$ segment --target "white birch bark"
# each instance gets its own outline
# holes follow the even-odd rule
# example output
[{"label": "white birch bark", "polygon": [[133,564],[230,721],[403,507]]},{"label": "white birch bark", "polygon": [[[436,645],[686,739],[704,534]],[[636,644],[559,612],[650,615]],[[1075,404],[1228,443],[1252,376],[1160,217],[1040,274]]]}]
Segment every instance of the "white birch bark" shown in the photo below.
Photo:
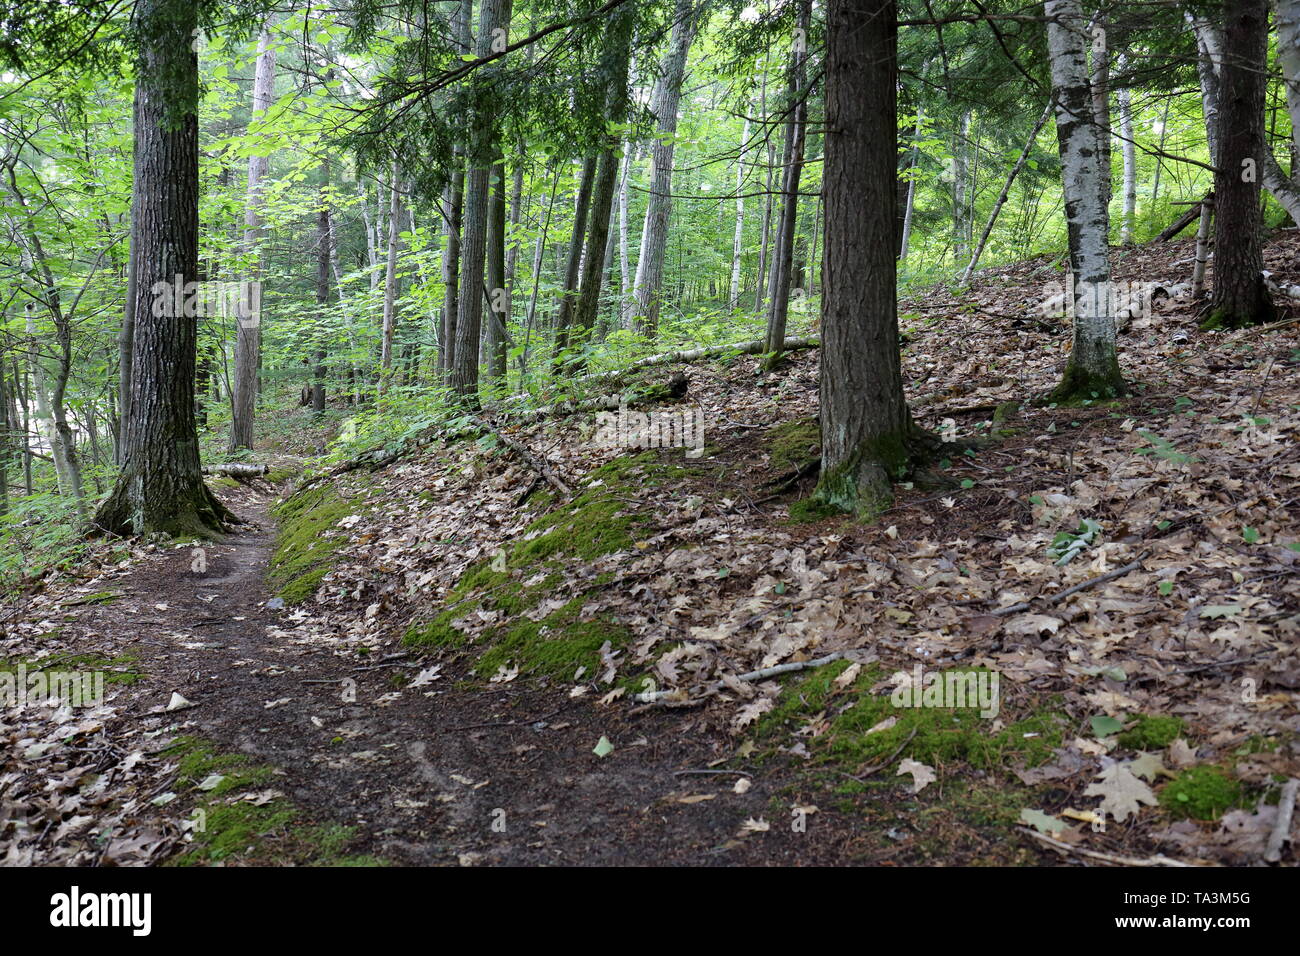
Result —
[{"label": "white birch bark", "polygon": [[1104,197],[1104,176],[1099,164],[1099,138],[1093,119],[1087,62],[1088,32],[1078,0],[1046,0],[1047,33],[1059,150],[1062,162],[1065,203],[1074,286],[1072,293],[1075,310],[1072,351],[1064,380],[1055,393],[1059,399],[1103,397],[1123,391],[1116,353],[1116,327],[1110,311],[1110,275],[1107,240],[1108,218]]}]

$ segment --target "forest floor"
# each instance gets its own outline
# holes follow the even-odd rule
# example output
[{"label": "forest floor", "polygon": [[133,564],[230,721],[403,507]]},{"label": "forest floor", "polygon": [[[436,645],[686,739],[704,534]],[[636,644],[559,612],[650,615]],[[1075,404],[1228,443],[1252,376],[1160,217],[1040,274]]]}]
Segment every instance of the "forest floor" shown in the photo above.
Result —
[{"label": "forest floor", "polygon": [[[575,491],[564,497],[496,441],[434,443],[378,471],[355,470],[292,496],[295,456],[263,449],[284,480],[217,489],[246,524],[220,544],[108,543],[0,613],[3,666],[108,672],[108,700],[95,709],[32,707],[0,711],[0,864],[857,864],[1256,863],[1263,857],[1285,780],[1300,777],[1300,520],[1300,325],[1229,333],[1197,332],[1197,304],[1176,293],[1190,269],[1188,242],[1115,251],[1116,278],[1155,282],[1170,292],[1120,337],[1130,397],[1071,409],[1032,404],[1058,380],[1069,345],[1068,325],[1040,313],[1060,263],[1041,259],[983,272],[973,292],[939,288],[902,304],[907,389],[918,422],[975,447],[940,461],[941,485],[902,484],[896,505],[877,522],[805,518],[799,504],[815,482],[816,351],[804,351],[767,374],[751,356],[645,370],[648,384],[681,370],[690,390],[669,412],[698,407],[706,425],[704,455],[599,447],[591,413],[507,427]],[[894,707],[890,694],[917,669],[999,678],[996,715],[961,705]],[[1300,283],[1300,238],[1288,233],[1267,248],[1267,266],[1286,283]],[[1300,862],[1300,814],[1282,863]],[[793,664],[786,675],[751,678],[750,673]]]}]

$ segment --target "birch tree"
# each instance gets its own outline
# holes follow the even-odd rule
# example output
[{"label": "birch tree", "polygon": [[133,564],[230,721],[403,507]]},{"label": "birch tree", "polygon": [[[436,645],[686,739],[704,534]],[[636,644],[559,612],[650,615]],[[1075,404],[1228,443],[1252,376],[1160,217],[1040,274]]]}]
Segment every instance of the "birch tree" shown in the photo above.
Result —
[{"label": "birch tree", "polygon": [[1108,175],[1099,165],[1101,135],[1095,123],[1090,93],[1087,60],[1088,33],[1078,0],[1046,0],[1045,11],[1058,143],[1061,160],[1073,288],[1067,291],[1074,305],[1073,341],[1063,380],[1048,398],[1063,403],[1113,397],[1125,391],[1116,351],[1116,327],[1111,311],[1110,270],[1108,255],[1108,213],[1104,199]]}]

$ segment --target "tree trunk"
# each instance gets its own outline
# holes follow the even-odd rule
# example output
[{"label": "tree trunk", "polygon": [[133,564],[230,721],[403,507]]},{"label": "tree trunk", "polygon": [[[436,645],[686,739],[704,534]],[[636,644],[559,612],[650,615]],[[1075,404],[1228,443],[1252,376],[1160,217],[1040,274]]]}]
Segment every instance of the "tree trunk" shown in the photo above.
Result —
[{"label": "tree trunk", "polygon": [[1090,82],[1093,118],[1095,122],[1098,145],[1098,164],[1102,178],[1102,202],[1108,209],[1112,194],[1112,163],[1110,105],[1109,98],[1109,49],[1105,26],[1099,13],[1094,19],[1090,29],[1092,58]]},{"label": "tree trunk", "polygon": [[136,62],[135,149],[132,253],[138,278],[129,411],[123,422],[124,461],[113,490],[93,520],[103,531],[124,534],[152,532],[208,535],[233,518],[202,481],[194,413],[196,318],[175,306],[184,291],[173,288],[178,275],[183,281],[198,273],[198,65],[191,43],[197,24],[197,7],[160,0],[138,0],[134,13],[143,45]]},{"label": "tree trunk", "polygon": [[815,498],[829,509],[855,512],[868,518],[888,507],[892,499],[891,480],[909,468],[920,441],[903,396],[896,300],[897,183],[896,114],[897,51],[896,7],[893,0],[829,0],[826,25],[825,250],[824,256],[820,396],[823,461]]},{"label": "tree trunk", "polygon": [[[804,160],[806,105],[806,48],[801,38],[792,51],[788,81],[788,117],[785,130],[784,167],[782,177],[782,202],[774,247],[767,319],[768,367],[775,365],[785,338],[792,278],[795,234],[797,227],[798,193]],[[798,37],[806,37],[809,25],[811,0],[802,0],[797,10]]]},{"label": "tree trunk", "polygon": [[1107,176],[1099,163],[1101,135],[1094,123],[1087,67],[1085,24],[1078,0],[1049,0],[1045,3],[1050,63],[1074,288],[1066,293],[1072,296],[1075,311],[1072,349],[1062,382],[1051,394],[1052,400],[1063,403],[1113,397],[1125,391],[1116,352],[1116,330],[1111,308],[1107,205],[1104,200]]},{"label": "tree trunk", "polygon": [[319,313],[315,335],[317,339],[314,350],[313,375],[311,402],[313,411],[318,414],[324,411],[326,403],[325,382],[325,350],[320,338],[325,334],[330,303],[329,282],[333,259],[330,197],[330,165],[327,159],[323,166],[321,197],[317,228],[317,280],[316,297]]},{"label": "tree trunk", "polygon": [[903,263],[907,258],[912,230],[917,180],[916,172],[919,160],[919,146],[916,141],[920,139],[923,127],[923,109],[918,106],[913,135],[914,141],[909,164],[909,175],[903,216],[902,231],[899,244],[898,261]]},{"label": "tree trunk", "polygon": [[[468,408],[478,408],[479,355],[483,308],[487,225],[489,210],[489,187],[494,145],[494,117],[485,105],[473,111],[467,131],[467,165],[464,218],[461,254],[461,277],[458,292],[457,323],[451,384],[457,399]],[[491,52],[494,30],[498,29],[503,11],[503,0],[481,0],[476,55],[483,58]],[[475,76],[476,83],[485,84],[492,82],[490,73]]]},{"label": "tree trunk", "polygon": [[672,172],[678,109],[689,50],[695,36],[698,20],[693,0],[677,0],[669,49],[661,65],[661,73],[651,105],[657,119],[657,132],[652,147],[652,172],[634,288],[634,323],[638,330],[653,338],[658,327],[668,226],[672,205]]},{"label": "tree trunk", "polygon": [[[442,343],[440,365],[450,383],[455,361],[459,300],[459,268],[461,256],[461,238],[463,226],[465,174],[464,169],[464,146],[458,143],[454,151],[454,169],[449,187],[444,191],[443,203],[446,217],[446,250],[441,264],[444,289]],[[471,42],[471,21],[473,0],[461,0],[452,18],[451,29],[457,48],[463,56],[469,54]]]},{"label": "tree trunk", "polygon": [[[234,395],[230,442],[230,450],[252,449],[254,440],[254,428],[261,346],[260,313],[255,315],[245,307],[247,296],[241,296],[241,304],[237,312]],[[249,288],[255,289],[260,280],[260,252],[263,181],[267,173],[270,157],[256,154],[249,157],[246,203],[245,224],[241,253],[245,258],[256,257],[250,269]],[[250,127],[254,127],[272,104],[276,53],[269,30],[264,27],[259,37]]]},{"label": "tree trunk", "polygon": [[[1132,92],[1128,87],[1120,89],[1117,93],[1120,115],[1122,141],[1121,145],[1123,169],[1122,186],[1122,214],[1120,242],[1126,245],[1132,243],[1136,212],[1137,188],[1137,162],[1133,123]],[[1122,67],[1124,61],[1122,56],[1119,61]]]},{"label": "tree trunk", "polygon": [[1264,108],[1267,80],[1268,0],[1237,0],[1225,9],[1224,56],[1219,75],[1221,120],[1215,186],[1215,213],[1216,225],[1214,287],[1211,311],[1204,325],[1210,328],[1231,328],[1273,321],[1277,315],[1263,275],[1259,161],[1267,149],[1264,132]]},{"label": "tree trunk", "polygon": [[740,150],[737,164],[735,212],[728,304],[731,310],[738,310],[741,291],[741,272],[743,247],[745,202],[743,194],[746,175],[745,166],[748,154],[748,142],[750,134],[750,124],[747,117],[743,122]]},{"label": "tree trunk", "polygon": [[397,301],[398,297],[397,266],[401,216],[400,170],[395,158],[390,165],[390,191],[382,320],[380,367],[378,389],[381,394],[385,392],[389,384],[392,373]]},{"label": "tree trunk", "polygon": [[591,156],[584,160],[580,175],[579,187],[575,202],[574,218],[562,286],[560,290],[555,327],[555,353],[558,362],[567,347],[572,317],[575,310],[586,231],[597,167],[597,157]]}]

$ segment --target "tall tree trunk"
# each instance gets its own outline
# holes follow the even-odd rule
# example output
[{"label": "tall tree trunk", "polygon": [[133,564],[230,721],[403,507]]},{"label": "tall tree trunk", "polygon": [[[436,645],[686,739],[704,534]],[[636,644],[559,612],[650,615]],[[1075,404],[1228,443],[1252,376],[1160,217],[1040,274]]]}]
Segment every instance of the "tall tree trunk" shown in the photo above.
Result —
[{"label": "tall tree trunk", "polygon": [[972,112],[968,110],[961,115],[956,139],[953,150],[953,191],[952,196],[953,246],[955,258],[959,261],[966,258],[968,254],[969,225],[967,192],[969,187],[969,140]]},{"label": "tall tree trunk", "polygon": [[483,356],[486,378],[490,383],[504,382],[507,366],[507,325],[511,314],[510,291],[507,287],[505,237],[507,218],[507,200],[505,194],[505,165],[502,160],[492,166],[486,244],[486,278],[489,318],[483,333]]},{"label": "tall tree trunk", "polygon": [[[1132,91],[1127,86],[1117,91],[1119,109],[1122,141],[1121,145],[1123,169],[1122,180],[1122,213],[1120,242],[1125,245],[1132,243],[1136,212],[1137,188],[1137,162],[1133,120]],[[1118,60],[1121,70],[1125,67],[1125,59],[1122,55]]]},{"label": "tall tree trunk", "polygon": [[[241,305],[237,312],[234,395],[230,442],[230,450],[252,449],[254,440],[254,428],[261,350],[260,314],[251,314],[241,297]],[[260,245],[262,227],[263,181],[267,175],[269,156],[256,154],[249,156],[245,220],[241,255],[255,263],[249,267],[250,289],[256,289],[260,280]],[[276,53],[270,31],[264,26],[259,36],[250,127],[254,127],[270,107],[273,97]]]},{"label": "tall tree trunk", "polygon": [[[454,151],[454,170],[443,198],[446,228],[446,248],[442,263],[442,274],[444,289],[442,342],[440,365],[450,383],[454,365],[459,302],[459,271],[463,223],[465,174],[464,167],[464,146],[458,142]],[[463,56],[469,54],[471,43],[471,21],[473,0],[461,0],[452,18],[451,29],[457,48]]]},{"label": "tall tree trunk", "polygon": [[798,194],[804,160],[806,105],[806,47],[803,38],[807,35],[811,11],[811,0],[801,0],[798,7],[796,36],[800,38],[792,51],[787,88],[788,96],[782,183],[782,202],[773,254],[766,339],[767,365],[771,368],[779,359],[785,337],[792,280],[795,233],[797,228]]},{"label": "tall tree trunk", "polygon": [[[1300,0],[1277,0],[1275,22],[1277,33],[1278,60],[1286,90],[1287,111],[1291,121],[1290,151],[1293,158],[1300,154]],[[1300,168],[1293,162],[1289,178],[1281,169],[1270,148],[1263,155],[1263,184],[1285,208],[1295,224],[1300,226]]]},{"label": "tall tree trunk", "polygon": [[1112,194],[1112,161],[1109,83],[1109,46],[1104,21],[1099,13],[1094,19],[1090,28],[1092,58],[1091,62],[1090,81],[1093,117],[1096,124],[1098,147],[1098,165],[1101,171],[1103,186],[1102,199],[1108,210]]},{"label": "tall tree trunk", "polygon": [[[601,155],[593,193],[590,229],[582,271],[581,290],[575,311],[574,324],[585,343],[595,326],[609,245],[613,205],[622,156],[619,134],[607,134],[604,150]],[[628,73],[635,8],[629,5],[613,14],[607,31],[608,43],[615,51],[611,80],[606,99],[606,115],[611,122],[621,122],[626,118],[628,99]],[[579,357],[570,367],[579,371],[585,362]]]},{"label": "tall tree trunk", "polygon": [[1220,73],[1220,107],[1222,111],[1215,185],[1215,215],[1216,223],[1214,286],[1211,311],[1204,325],[1211,328],[1231,328],[1272,321],[1277,314],[1263,276],[1259,162],[1268,149],[1264,131],[1264,110],[1267,82],[1268,0],[1235,0],[1224,11],[1224,55]]},{"label": "tall tree trunk", "polygon": [[918,106],[913,135],[914,141],[909,164],[909,176],[903,216],[902,232],[899,243],[898,261],[902,262],[906,260],[908,254],[912,229],[917,183],[916,173],[919,160],[919,141],[923,127],[923,108]]},{"label": "tall tree trunk", "polygon": [[138,275],[129,412],[123,422],[124,459],[114,487],[93,521],[103,530],[121,534],[156,532],[208,535],[234,518],[207,489],[201,475],[193,396],[197,321],[175,305],[184,292],[173,287],[178,275],[184,282],[198,273],[198,64],[191,43],[197,24],[197,6],[171,0],[137,0],[135,15],[142,46],[136,61],[135,150],[132,252]]},{"label": "tall tree trunk", "polygon": [[597,157],[593,155],[583,161],[575,204],[573,226],[561,289],[557,306],[555,345],[557,362],[561,360],[563,352],[567,349],[572,319],[576,306],[587,224],[598,163]]},{"label": "tall tree trunk", "polygon": [[1065,205],[1074,288],[1066,292],[1073,297],[1075,315],[1072,349],[1062,383],[1052,393],[1053,400],[1064,403],[1113,397],[1125,391],[1117,357],[1115,323],[1110,311],[1110,271],[1108,255],[1108,218],[1105,200],[1107,172],[1101,169],[1099,141],[1105,133],[1095,126],[1087,67],[1087,32],[1078,0],[1046,0],[1047,32],[1059,151],[1062,164]]},{"label": "tall tree trunk", "polygon": [[738,310],[741,291],[741,272],[743,248],[745,203],[743,194],[746,175],[745,166],[749,152],[748,143],[750,132],[750,124],[747,116],[743,123],[740,148],[737,164],[736,182],[735,221],[733,236],[728,305],[731,310]]},{"label": "tall tree trunk", "polygon": [[915,457],[921,434],[913,425],[903,392],[896,301],[897,184],[896,111],[897,55],[896,7],[893,0],[828,0],[826,32],[825,240],[820,361],[820,401],[822,436],[822,472],[814,497],[828,508],[874,517],[892,501],[891,480],[907,470]]},{"label": "tall tree trunk", "polygon": [[381,340],[380,371],[378,390],[382,395],[390,383],[393,365],[393,346],[397,316],[398,285],[397,278],[397,267],[402,209],[400,171],[396,158],[390,165],[390,190],[383,306]]},{"label": "tall tree trunk", "polygon": [[330,194],[330,164],[327,159],[323,166],[321,196],[317,228],[317,278],[316,297],[319,313],[316,325],[311,398],[312,410],[318,414],[324,411],[326,403],[325,380],[325,350],[321,338],[325,335],[330,301],[330,277],[333,260]]},{"label": "tall tree trunk", "polygon": [[[511,303],[506,271],[506,237],[507,207],[505,163],[497,147],[496,162],[492,165],[486,244],[486,282],[488,294],[488,320],[482,334],[485,371],[488,382],[500,382],[504,388],[507,371],[508,325],[511,314]],[[501,6],[498,28],[508,33],[512,9],[512,0],[499,0]]]},{"label": "tall tree trunk", "polygon": [[652,105],[657,121],[656,137],[652,146],[652,173],[633,294],[635,326],[645,334],[653,338],[658,326],[668,225],[672,207],[672,176],[679,103],[689,50],[698,28],[694,0],[677,0],[669,49],[661,65],[661,72]]},{"label": "tall tree trunk", "polygon": [[[459,401],[468,407],[478,408],[479,355],[484,296],[485,261],[489,202],[489,184],[494,148],[494,117],[486,106],[480,106],[472,111],[467,132],[467,167],[463,232],[461,252],[462,266],[458,294],[457,323],[451,384]],[[500,27],[504,0],[481,0],[476,55],[483,58],[491,52],[494,31]],[[489,73],[474,78],[485,89],[491,78]]]}]

